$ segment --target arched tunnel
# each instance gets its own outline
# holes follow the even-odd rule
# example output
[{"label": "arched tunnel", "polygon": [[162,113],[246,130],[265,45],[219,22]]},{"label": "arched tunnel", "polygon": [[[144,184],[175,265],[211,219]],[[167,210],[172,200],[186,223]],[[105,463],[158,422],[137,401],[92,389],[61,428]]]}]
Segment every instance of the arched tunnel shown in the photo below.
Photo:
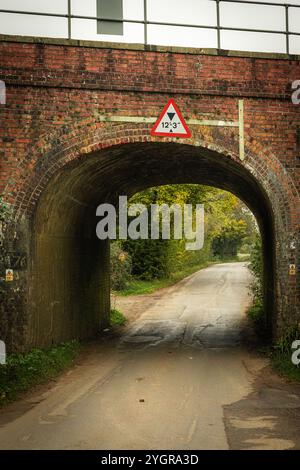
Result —
[{"label": "arched tunnel", "polygon": [[81,156],[63,167],[50,181],[40,197],[32,222],[32,232],[30,278],[29,306],[30,319],[28,341],[30,345],[45,346],[72,338],[88,338],[107,324],[110,309],[109,260],[109,242],[97,240],[95,228],[97,223],[96,207],[103,202],[117,203],[119,194],[130,196],[152,186],[188,183],[209,185],[230,191],[244,201],[256,217],[262,236],[264,254],[265,306],[267,314],[270,334],[274,334],[276,326],[276,315],[274,285],[274,267],[275,261],[273,216],[270,202],[264,189],[247,169],[228,156],[199,146],[165,142],[161,143],[140,142],[118,145]]}]

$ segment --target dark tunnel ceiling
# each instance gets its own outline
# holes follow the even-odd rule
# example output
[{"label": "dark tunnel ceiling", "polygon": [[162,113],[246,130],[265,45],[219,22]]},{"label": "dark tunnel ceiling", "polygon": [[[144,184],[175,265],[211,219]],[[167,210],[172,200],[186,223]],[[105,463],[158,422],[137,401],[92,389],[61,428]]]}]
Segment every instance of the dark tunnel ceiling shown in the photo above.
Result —
[{"label": "dark tunnel ceiling", "polygon": [[125,195],[129,197],[135,193],[152,186],[184,183],[203,184],[217,187],[232,192],[245,202],[252,211],[260,224],[270,220],[271,212],[268,198],[251,173],[229,157],[207,149],[183,144],[171,143],[134,143],[112,147],[82,156],[64,167],[47,185],[38,206],[47,212],[48,226],[52,215],[55,211],[56,223],[62,222],[67,218],[76,222],[78,215],[74,213],[83,211],[93,213],[97,205],[105,201],[114,202],[119,195]]}]

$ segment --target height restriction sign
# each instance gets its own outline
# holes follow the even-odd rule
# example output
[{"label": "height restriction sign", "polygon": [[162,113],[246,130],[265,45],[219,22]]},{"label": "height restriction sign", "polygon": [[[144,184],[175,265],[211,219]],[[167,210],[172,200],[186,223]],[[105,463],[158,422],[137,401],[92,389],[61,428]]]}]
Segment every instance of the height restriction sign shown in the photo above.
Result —
[{"label": "height restriction sign", "polygon": [[151,131],[151,136],[163,136],[176,137],[187,138],[191,137],[191,133],[176,104],[173,99],[170,99],[164,108],[161,114],[153,127]]}]

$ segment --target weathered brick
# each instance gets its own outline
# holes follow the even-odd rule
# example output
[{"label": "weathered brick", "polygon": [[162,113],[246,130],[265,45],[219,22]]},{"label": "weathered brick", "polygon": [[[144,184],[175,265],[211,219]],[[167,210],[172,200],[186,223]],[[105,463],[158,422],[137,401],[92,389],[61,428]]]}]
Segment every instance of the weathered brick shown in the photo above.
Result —
[{"label": "weathered brick", "polygon": [[[25,234],[23,248],[31,259],[28,271],[22,272],[8,303],[2,310],[4,328],[0,332],[7,337],[10,348],[49,343],[68,337],[65,326],[46,335],[32,334],[36,322],[30,317],[41,314],[33,305],[37,301],[32,293],[39,280],[35,265],[39,264],[32,247],[36,220],[42,219],[37,209],[47,197],[55,198],[50,189],[60,174],[66,174],[65,186],[72,188],[68,171],[80,174],[90,185],[97,171],[105,189],[98,196],[104,198],[120,190],[137,189],[143,185],[173,181],[179,176],[167,165],[170,157],[190,182],[202,180],[197,174],[201,169],[204,182],[226,187],[246,199],[259,216],[268,246],[267,255],[273,259],[266,263],[273,271],[266,295],[274,299],[273,322],[279,334],[283,333],[286,326],[300,321],[299,299],[300,295],[299,271],[300,255],[300,166],[299,147],[300,107],[291,104],[291,83],[300,79],[300,60],[273,58],[234,57],[204,54],[117,49],[0,41],[0,78],[7,84],[7,105],[0,108],[1,118],[0,190],[13,205],[18,231]],[[236,121],[238,117],[238,100],[244,98],[246,159],[241,163],[239,157],[237,128],[191,126],[192,138],[186,141],[150,137],[151,124],[117,123],[99,122],[99,115],[144,116],[157,117],[169,97],[174,98],[186,119],[192,118]],[[108,279],[102,272],[103,304],[107,310]],[[68,336],[80,336],[79,325],[75,320]],[[289,276],[289,263],[297,264],[297,276]],[[88,169],[95,156],[99,154],[99,164]],[[44,234],[49,214],[45,214],[44,226],[39,228]],[[294,251],[290,249],[290,242],[295,239],[297,244]],[[153,161],[153,169],[146,157],[149,152]],[[128,159],[128,168],[117,159]],[[61,316],[73,315],[70,309]],[[49,295],[45,302],[56,301]],[[84,190],[83,196],[88,201],[88,193]],[[245,192],[248,182],[250,195]],[[183,156],[188,164],[181,163]],[[19,242],[13,241],[16,250]],[[245,179],[245,189],[240,182]],[[170,146],[176,140],[178,146]]]}]

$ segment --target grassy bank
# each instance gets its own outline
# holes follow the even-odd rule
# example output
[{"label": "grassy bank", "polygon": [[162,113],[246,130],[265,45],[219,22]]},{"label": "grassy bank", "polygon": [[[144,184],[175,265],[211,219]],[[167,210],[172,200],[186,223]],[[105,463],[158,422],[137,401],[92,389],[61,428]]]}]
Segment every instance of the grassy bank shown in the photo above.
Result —
[{"label": "grassy bank", "polygon": [[290,331],[288,331],[284,337],[272,347],[268,346],[267,343],[268,334],[263,306],[259,301],[254,302],[248,309],[248,318],[257,337],[261,344],[265,345],[263,349],[270,359],[273,369],[282,376],[287,378],[290,380],[300,383],[300,363],[298,366],[292,363],[292,358],[293,351],[292,346],[294,340],[299,339],[300,341],[300,331],[294,328]]},{"label": "grassy bank", "polygon": [[214,263],[212,262],[207,262],[197,265],[191,266],[184,269],[171,274],[169,278],[164,279],[144,280],[135,279],[130,281],[125,289],[115,292],[115,294],[124,296],[137,295],[149,294],[159,289],[170,286],[178,282],[188,276],[196,272],[201,269],[205,268]]},{"label": "grassy bank", "polygon": [[123,313],[116,309],[111,309],[110,316],[110,326],[122,326],[127,322],[127,318],[123,315]]},{"label": "grassy bank", "polygon": [[0,407],[19,397],[23,393],[35,386],[46,382],[56,377],[61,372],[72,365],[75,358],[79,353],[80,347],[78,341],[73,341],[64,343],[47,350],[35,349],[28,353],[24,354],[12,354],[8,355],[6,365],[0,365]]},{"label": "grassy bank", "polygon": [[[292,363],[292,355],[295,351],[292,347],[293,342],[300,339],[300,329],[297,325],[293,327],[289,328],[285,335],[275,346],[272,352],[271,357],[271,361],[274,368],[279,374],[284,376],[291,380],[295,381],[300,383],[300,364],[296,365]],[[300,354],[298,354],[296,358],[300,359]]]},{"label": "grassy bank", "polygon": [[288,378],[290,380],[300,383],[300,367],[293,364],[291,360],[292,352],[287,353],[283,354],[276,351],[271,354],[271,362],[274,369],[281,375]]}]

